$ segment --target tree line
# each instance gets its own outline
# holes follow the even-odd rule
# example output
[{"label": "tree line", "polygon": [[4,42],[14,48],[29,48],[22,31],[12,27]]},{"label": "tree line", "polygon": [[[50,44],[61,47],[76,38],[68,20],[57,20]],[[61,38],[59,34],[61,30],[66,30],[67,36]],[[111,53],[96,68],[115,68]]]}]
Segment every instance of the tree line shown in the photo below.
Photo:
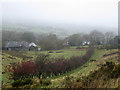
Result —
[{"label": "tree line", "polygon": [[33,42],[40,46],[43,50],[47,50],[60,49],[64,47],[65,46],[79,46],[83,45],[83,42],[90,42],[90,45],[104,45],[105,48],[116,48],[118,47],[118,43],[120,43],[120,37],[116,35],[112,32],[108,32],[104,33],[100,32],[101,31],[94,30],[87,34],[85,33],[80,33],[71,35],[63,39],[57,38],[59,37],[55,35],[57,34],[36,34],[32,32],[19,32],[7,31],[3,30],[2,33],[2,46],[5,46],[5,43],[8,41],[20,41]]}]

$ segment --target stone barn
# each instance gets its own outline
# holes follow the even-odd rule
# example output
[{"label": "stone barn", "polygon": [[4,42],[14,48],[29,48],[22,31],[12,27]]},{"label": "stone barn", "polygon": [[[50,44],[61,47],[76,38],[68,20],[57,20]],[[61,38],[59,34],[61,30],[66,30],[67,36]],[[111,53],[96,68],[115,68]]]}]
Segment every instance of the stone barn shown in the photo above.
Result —
[{"label": "stone barn", "polygon": [[28,51],[26,50],[33,51],[31,50],[36,51],[38,50],[38,48],[36,44],[32,42],[33,43],[29,43],[24,41],[19,42],[11,41],[12,42],[7,42],[4,48],[6,49],[4,50],[9,50],[9,51],[13,50],[20,51]]}]

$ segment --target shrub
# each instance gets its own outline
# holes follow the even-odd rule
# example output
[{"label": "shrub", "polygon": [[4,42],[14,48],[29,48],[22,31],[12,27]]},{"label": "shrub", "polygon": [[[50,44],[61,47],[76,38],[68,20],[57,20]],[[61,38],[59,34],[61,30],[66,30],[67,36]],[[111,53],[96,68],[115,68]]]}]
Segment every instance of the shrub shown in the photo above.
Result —
[{"label": "shrub", "polygon": [[40,78],[40,75],[45,72],[46,67],[46,63],[45,65],[46,61],[49,61],[49,54],[41,54],[39,55],[38,55],[35,61],[36,67],[37,65],[37,70],[39,78]]},{"label": "shrub", "polygon": [[27,84],[29,85],[25,85],[24,88],[25,89],[30,89],[31,87],[31,85]]},{"label": "shrub", "polygon": [[23,80],[17,80],[12,83],[12,87],[16,87],[23,86],[24,85],[22,81]]},{"label": "shrub", "polygon": [[93,62],[91,61],[97,61],[95,59],[93,59],[89,61]]},{"label": "shrub", "polygon": [[39,54],[36,59],[35,62],[36,65],[40,66],[45,63],[45,62],[49,60],[49,54]]},{"label": "shrub", "polygon": [[55,53],[53,51],[49,51],[48,53]]},{"label": "shrub", "polygon": [[56,51],[56,53],[63,53],[63,51]]},{"label": "shrub", "polygon": [[118,78],[120,74],[120,65],[114,65],[114,67],[112,71],[111,72],[111,78]]},{"label": "shrub", "polygon": [[40,82],[41,85],[43,85],[47,86],[51,84],[51,81],[48,79],[41,79]]},{"label": "shrub", "polygon": [[[11,75],[14,80],[16,80],[22,78],[33,76],[36,72],[36,65],[31,61],[25,61],[27,62],[22,62],[22,63],[15,65],[17,66],[9,65],[8,70],[9,72],[13,72],[12,73]],[[11,68],[10,69],[10,67],[11,67]]]},{"label": "shrub", "polygon": [[73,84],[73,82],[72,77],[67,76],[64,81],[65,87],[67,88],[71,88]]},{"label": "shrub", "polygon": [[115,63],[111,61],[107,61],[105,65],[107,66],[109,71],[112,71],[114,69],[115,65]]},{"label": "shrub", "polygon": [[33,82],[30,78],[27,78],[23,80],[24,85],[29,84],[31,85]]},{"label": "shrub", "polygon": [[26,85],[30,85],[34,82],[29,78],[27,78],[23,80],[21,79],[17,80],[12,83],[12,87],[17,87]]}]

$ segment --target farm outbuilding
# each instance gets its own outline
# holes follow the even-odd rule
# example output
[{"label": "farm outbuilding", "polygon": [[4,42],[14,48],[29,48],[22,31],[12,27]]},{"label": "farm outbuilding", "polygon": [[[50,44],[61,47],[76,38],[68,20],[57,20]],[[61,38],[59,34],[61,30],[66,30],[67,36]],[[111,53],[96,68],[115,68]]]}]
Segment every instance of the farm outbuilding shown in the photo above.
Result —
[{"label": "farm outbuilding", "polygon": [[36,44],[32,42],[33,43],[29,43],[24,41],[19,42],[11,41],[12,42],[7,42],[4,48],[6,50],[10,50],[8,51],[13,50],[21,51],[32,50],[38,50],[38,48]]},{"label": "farm outbuilding", "polygon": [[38,46],[34,43],[32,41],[29,45],[29,51],[33,50],[31,51],[37,51],[38,50]]}]

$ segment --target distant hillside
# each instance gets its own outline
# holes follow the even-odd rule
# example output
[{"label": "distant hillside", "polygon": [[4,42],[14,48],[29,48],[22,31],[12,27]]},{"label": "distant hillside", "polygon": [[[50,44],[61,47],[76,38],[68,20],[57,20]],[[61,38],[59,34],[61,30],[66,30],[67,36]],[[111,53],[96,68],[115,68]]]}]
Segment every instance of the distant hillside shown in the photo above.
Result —
[{"label": "distant hillside", "polygon": [[30,21],[26,21],[22,22],[24,21],[18,22],[12,21],[6,22],[8,21],[3,21],[3,30],[18,31],[22,32],[29,31],[36,33],[50,33],[58,35],[58,36],[63,38],[69,35],[76,33],[82,33],[80,32],[85,33],[89,33],[91,31],[96,29],[97,30],[102,31],[100,32],[105,32],[109,31],[109,32],[111,31],[117,34],[118,32],[117,28],[103,27],[97,26],[81,25],[66,24],[60,23],[52,23],[48,22],[50,23],[44,22],[33,22],[35,21],[31,22]]}]

